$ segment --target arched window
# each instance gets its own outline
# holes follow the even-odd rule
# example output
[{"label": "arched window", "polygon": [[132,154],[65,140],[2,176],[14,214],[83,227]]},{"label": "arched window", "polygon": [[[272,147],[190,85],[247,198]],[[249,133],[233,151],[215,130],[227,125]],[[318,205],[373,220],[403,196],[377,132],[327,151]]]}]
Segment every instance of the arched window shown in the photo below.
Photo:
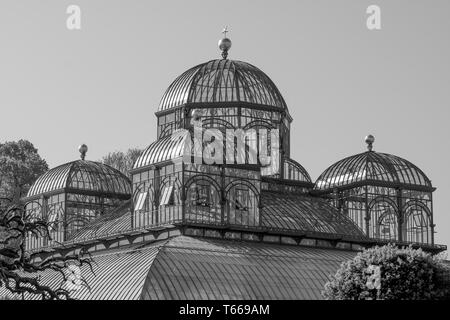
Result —
[{"label": "arched window", "polygon": [[277,168],[279,165],[274,166],[270,161],[277,160],[277,156],[274,155],[273,159],[269,159],[271,158],[273,152],[278,155],[279,150],[278,149],[279,147],[277,143],[272,144],[272,138],[278,139],[278,135],[274,134],[272,137],[272,130],[277,128],[269,121],[259,119],[251,122],[247,124],[244,128],[246,131],[250,130],[254,130],[253,138],[250,134],[248,137],[251,137],[251,141],[249,141],[249,146],[253,145],[256,146],[257,158],[258,162],[262,165],[261,172],[264,175],[270,175],[279,174],[278,170],[273,171],[272,169]]},{"label": "arched window", "polygon": [[185,218],[187,221],[191,221],[207,223],[221,223],[221,216],[220,193],[216,186],[206,179],[200,177],[192,181],[187,187],[186,202],[186,207]]},{"label": "arched window", "polygon": [[391,198],[381,196],[381,197],[376,198],[369,204],[370,216],[370,222],[371,230],[372,234],[369,236],[376,238],[384,240],[398,240],[398,223],[397,219],[398,215],[397,213],[398,211],[395,203]]},{"label": "arched window", "polygon": [[48,208],[47,223],[49,223],[49,230],[52,242],[60,242],[64,241],[64,207],[62,203],[54,203],[56,204],[49,205]]},{"label": "arched window", "polygon": [[378,222],[376,231],[377,233],[377,238],[385,240],[397,240],[398,238],[397,215],[393,212],[385,212],[387,213],[383,214]]},{"label": "arched window", "polygon": [[365,202],[360,198],[362,197],[355,196],[354,197],[349,199],[349,200],[343,202],[342,206],[342,210],[346,216],[347,216],[352,219],[359,228],[365,233],[366,229],[365,214],[366,216]]},{"label": "arched window", "polygon": [[258,194],[251,185],[252,184],[239,182],[237,183],[230,183],[231,186],[227,187],[227,213],[228,223],[233,225],[256,226],[260,225],[258,202]]},{"label": "arched window", "polygon": [[432,244],[432,234],[430,216],[430,210],[423,204],[415,201],[406,205],[404,212],[405,212],[406,224],[406,240],[410,242]]}]

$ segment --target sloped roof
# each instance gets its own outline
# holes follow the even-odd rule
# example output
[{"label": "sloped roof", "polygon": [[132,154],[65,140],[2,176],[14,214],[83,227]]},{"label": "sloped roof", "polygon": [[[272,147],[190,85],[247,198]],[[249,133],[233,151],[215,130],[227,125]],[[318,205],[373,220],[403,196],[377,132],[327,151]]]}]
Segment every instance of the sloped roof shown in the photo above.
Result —
[{"label": "sloped roof", "polygon": [[[149,269],[155,258],[160,248],[166,242],[162,241],[139,249],[135,248],[108,251],[94,255],[92,266],[93,274],[87,265],[81,266],[81,274],[88,284],[91,290],[84,286],[73,292],[72,298],[87,300],[135,300],[139,298],[142,290],[143,284]],[[62,282],[62,276],[58,273],[48,270],[32,275],[26,274],[27,277],[34,276],[41,276],[41,283],[55,289],[59,287]],[[0,287],[0,296],[8,296],[13,298],[22,299],[17,295],[13,295],[3,287]],[[35,300],[42,298],[37,295],[31,295],[26,293],[24,298]],[[63,289],[69,289],[64,284]]]},{"label": "sloped roof", "polygon": [[339,211],[322,198],[307,196],[299,194],[275,192],[271,191],[264,191],[260,194],[263,207],[261,216],[262,218],[262,226],[281,230],[300,231],[319,233],[325,233],[337,235],[355,236],[361,238],[366,238],[363,232],[359,228],[351,219],[344,215],[339,213]]},{"label": "sloped roof", "polygon": [[77,242],[89,239],[101,238],[109,235],[122,233],[130,230],[132,225],[130,209],[131,205],[131,200],[129,200],[124,202],[121,206],[117,207],[102,215],[96,219],[91,221],[67,239],[72,242]]},{"label": "sloped roof", "polygon": [[[141,247],[133,247],[126,250],[108,251],[94,255],[93,273],[89,272],[89,266],[83,266],[81,272],[92,290],[82,287],[73,293],[73,297],[79,299],[192,299],[196,300],[219,299],[321,299],[321,292],[330,275],[335,273],[341,262],[354,257],[357,252],[331,249],[231,241],[178,236],[167,240],[161,241]],[[57,288],[61,281],[61,275],[50,271],[41,273],[42,283]],[[1,286],[0,295],[12,295]],[[40,297],[26,294],[27,299],[40,299]]]},{"label": "sloped roof", "polygon": [[186,299],[201,300],[224,299],[238,300],[243,299],[321,299],[321,292],[330,275],[335,274],[341,262],[354,257],[357,252],[303,247],[266,244],[220,240],[211,240],[181,236],[172,239],[163,247],[151,267],[142,290],[141,299],[155,300],[160,299]]}]

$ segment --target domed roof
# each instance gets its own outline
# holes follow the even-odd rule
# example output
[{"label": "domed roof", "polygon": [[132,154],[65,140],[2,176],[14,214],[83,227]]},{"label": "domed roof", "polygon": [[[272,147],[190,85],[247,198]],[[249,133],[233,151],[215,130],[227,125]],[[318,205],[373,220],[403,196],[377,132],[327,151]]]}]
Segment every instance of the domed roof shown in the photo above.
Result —
[{"label": "domed roof", "polygon": [[410,162],[402,158],[389,154],[381,153],[373,151],[366,152],[351,156],[337,162],[324,171],[317,180],[314,188],[317,190],[329,191],[333,189],[346,186],[371,183],[376,185],[396,187],[406,187],[410,189],[434,191],[434,189],[429,179],[422,170]]},{"label": "domed roof", "polygon": [[141,168],[158,163],[170,160],[187,155],[191,155],[190,146],[190,136],[189,131],[183,129],[179,129],[172,134],[163,138],[159,139],[148,146],[136,160],[133,166],[133,170]]},{"label": "domed roof", "polygon": [[86,191],[97,193],[104,195],[115,195],[120,197],[129,198],[131,195],[131,182],[126,176],[119,171],[107,165],[96,162],[84,160],[78,160],[61,165],[50,170],[45,173],[37,179],[28,192],[27,197],[31,197],[60,190],[65,191],[70,190],[71,192]]},{"label": "domed roof", "polygon": [[166,91],[161,100],[158,111],[164,111],[185,104],[196,103],[223,103],[238,102],[279,108],[283,110],[287,110],[286,104],[281,94],[273,82],[266,74],[256,67],[246,62],[224,59],[217,59],[196,66],[188,70],[178,77],[169,87]]},{"label": "domed roof", "polygon": [[285,156],[284,161],[284,179],[291,180],[300,181],[310,183],[312,183],[311,177],[304,167],[296,161]]}]

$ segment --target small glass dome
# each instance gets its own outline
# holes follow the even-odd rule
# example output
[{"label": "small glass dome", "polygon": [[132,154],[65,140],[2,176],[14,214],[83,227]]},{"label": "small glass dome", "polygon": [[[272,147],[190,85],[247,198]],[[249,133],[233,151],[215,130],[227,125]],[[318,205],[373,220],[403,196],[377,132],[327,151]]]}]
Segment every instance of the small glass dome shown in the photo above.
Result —
[{"label": "small glass dome", "polygon": [[43,194],[54,193],[58,191],[69,191],[73,192],[80,191],[87,191],[104,195],[113,195],[124,196],[129,199],[131,192],[131,182],[126,176],[119,171],[107,165],[96,162],[84,160],[77,160],[59,166],[50,170],[38,178],[27,193],[28,198]]},{"label": "small glass dome", "polygon": [[91,221],[129,202],[132,192],[130,179],[116,169],[101,163],[84,160],[87,148],[84,144],[80,149],[82,159],[61,165],[48,171],[37,179],[30,189],[27,195],[23,200],[26,204],[27,215],[46,221],[50,227],[50,236],[37,236],[30,233],[27,237],[26,244],[27,250],[33,250],[65,241]]},{"label": "small glass dome", "polygon": [[410,162],[402,158],[393,155],[371,151],[366,152],[351,156],[337,162],[324,171],[319,177],[315,184],[315,190],[329,191],[335,188],[352,185],[360,183],[368,184],[373,183],[379,185],[380,183],[386,186],[398,187],[407,185],[409,189],[416,189],[434,191],[430,180],[421,169]]},{"label": "small glass dome", "polygon": [[158,111],[162,111],[186,104],[196,103],[197,104],[205,103],[236,102],[279,108],[283,110],[287,110],[286,104],[281,94],[273,82],[266,74],[256,67],[246,62],[224,59],[217,59],[196,66],[188,70],[178,77],[169,87],[166,91],[161,100]]}]

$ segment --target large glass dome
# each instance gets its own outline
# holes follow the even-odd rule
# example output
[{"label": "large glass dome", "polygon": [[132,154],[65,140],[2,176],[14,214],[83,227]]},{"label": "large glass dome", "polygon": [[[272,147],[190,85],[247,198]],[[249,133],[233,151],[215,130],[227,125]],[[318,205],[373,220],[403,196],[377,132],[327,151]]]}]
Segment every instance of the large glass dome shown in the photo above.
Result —
[{"label": "large glass dome", "polygon": [[162,111],[186,104],[229,103],[238,102],[242,105],[244,103],[278,108],[282,110],[287,110],[286,104],[281,94],[273,82],[266,74],[256,67],[246,62],[224,59],[219,59],[203,63],[188,70],[178,77],[169,87],[166,91],[161,100],[158,111]]}]

